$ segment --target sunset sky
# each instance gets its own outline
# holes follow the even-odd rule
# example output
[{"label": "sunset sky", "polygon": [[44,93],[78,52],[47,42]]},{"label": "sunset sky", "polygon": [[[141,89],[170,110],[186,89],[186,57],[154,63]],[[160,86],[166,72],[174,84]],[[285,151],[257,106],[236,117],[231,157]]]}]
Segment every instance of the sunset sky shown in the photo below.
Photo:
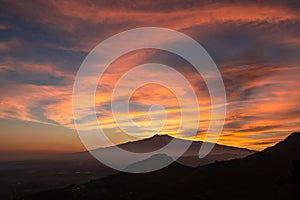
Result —
[{"label": "sunset sky", "polygon": [[[278,142],[300,128],[300,5],[298,1],[275,1],[271,4],[233,1],[160,1],[140,0],[127,1],[51,1],[1,1],[0,12],[0,127],[0,152],[30,151],[69,152],[84,150],[75,130],[72,112],[72,93],[75,76],[81,64],[90,51],[103,40],[113,35],[129,29],[149,26],[168,28],[184,33],[197,41],[206,49],[217,65],[224,80],[227,97],[227,112],[225,125],[218,143],[257,150],[261,150]],[[120,132],[113,120],[110,105],[112,89],[123,73],[136,66],[151,62],[162,63],[173,67],[182,73],[190,82],[196,92],[200,106],[201,118],[196,139],[201,140],[207,131],[210,117],[210,99],[204,81],[185,60],[167,52],[149,49],[129,53],[116,60],[109,68],[99,82],[95,104],[99,122],[112,140],[118,143],[123,143],[133,138],[120,136]],[[154,104],[162,104],[166,108],[168,120],[160,134],[176,135],[182,138],[190,138],[188,123],[184,132],[176,133],[180,117],[179,105],[175,95],[167,88],[153,84],[138,89],[131,98],[131,115],[137,124],[143,125],[149,123],[148,108]],[[165,71],[143,71],[144,75],[169,77]],[[87,123],[87,127],[92,128],[96,125]]]}]

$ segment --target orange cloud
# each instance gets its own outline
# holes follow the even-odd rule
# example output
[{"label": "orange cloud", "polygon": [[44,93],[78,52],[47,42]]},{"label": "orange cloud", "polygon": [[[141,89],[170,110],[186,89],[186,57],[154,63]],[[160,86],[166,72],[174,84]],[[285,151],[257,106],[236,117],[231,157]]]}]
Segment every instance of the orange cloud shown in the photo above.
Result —
[{"label": "orange cloud", "polygon": [[[14,28],[17,34],[20,30],[27,34],[21,34],[0,43],[0,51],[4,53],[0,68],[0,74],[4,77],[0,82],[6,86],[1,88],[0,118],[13,119],[65,126],[70,129],[74,128],[72,112],[72,90],[75,73],[81,63],[77,63],[73,72],[66,70],[68,57],[58,65],[55,60],[40,59],[39,48],[35,49],[31,58],[26,59],[27,46],[22,49],[25,56],[19,56],[18,49],[24,44],[35,43],[31,47],[41,46],[47,50],[45,57],[50,57],[54,49],[56,56],[63,52],[70,54],[89,51],[102,40],[118,32],[132,28],[146,26],[158,26],[179,30],[201,41],[211,40],[205,44],[211,52],[219,52],[212,56],[217,59],[225,84],[228,97],[228,109],[226,125],[218,143],[260,150],[277,142],[285,137],[293,130],[299,129],[299,92],[297,88],[299,81],[298,52],[299,44],[298,30],[289,30],[298,25],[299,16],[295,9],[288,6],[250,3],[195,3],[191,5],[179,2],[170,5],[163,1],[159,10],[153,1],[133,1],[125,5],[114,6],[109,2],[88,3],[80,1],[47,1],[38,5],[28,2],[9,2],[11,12],[39,27],[47,27],[40,32],[48,37],[44,40],[30,41],[28,36],[36,31],[23,30],[19,27],[0,25],[3,30]],[[202,78],[196,74],[189,64],[177,58],[150,50],[128,53],[114,62],[100,80],[95,101],[99,121],[117,143],[125,142],[129,137],[118,137],[122,131],[116,125],[112,116],[110,105],[112,89],[124,73],[135,66],[150,62],[160,62],[174,67],[186,77],[196,92],[200,106],[201,120],[198,126],[199,132],[197,139],[203,139],[210,121],[210,98]],[[130,102],[138,108],[131,110],[131,116],[138,125],[145,126],[151,121],[147,109],[151,104],[159,103],[165,107],[168,118],[160,134],[176,135],[179,124],[180,112],[178,101],[172,92],[165,88],[152,85],[147,85],[134,92]],[[231,30],[231,25],[247,32],[246,38],[234,38],[244,33],[231,34],[237,29]],[[192,138],[188,133],[188,128],[193,121],[192,117],[185,126],[186,132],[179,134],[183,138]],[[143,71],[153,77],[162,75],[169,76],[161,72],[155,72]],[[82,128],[92,128],[98,125],[88,121]],[[251,57],[247,51],[254,51],[260,58]],[[260,50],[265,46],[267,51]],[[246,54],[241,56],[241,51]],[[8,50],[13,51],[5,54]],[[205,27],[198,30],[200,26]]]}]

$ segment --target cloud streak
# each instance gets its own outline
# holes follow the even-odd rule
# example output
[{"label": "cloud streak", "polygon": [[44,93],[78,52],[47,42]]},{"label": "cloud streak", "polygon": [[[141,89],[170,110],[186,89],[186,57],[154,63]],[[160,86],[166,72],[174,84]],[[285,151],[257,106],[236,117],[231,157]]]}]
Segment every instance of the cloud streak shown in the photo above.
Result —
[{"label": "cloud streak", "polygon": [[[147,26],[156,26],[169,28],[180,31],[194,38],[206,48],[218,65],[225,83],[228,100],[228,111],[226,124],[219,143],[260,150],[277,142],[285,137],[292,131],[300,128],[299,119],[300,115],[299,108],[300,96],[298,88],[300,77],[300,61],[299,57],[300,45],[299,5],[293,1],[279,2],[275,4],[232,1],[207,1],[203,2],[187,1],[177,1],[171,5],[166,1],[157,4],[152,1],[132,1],[125,3],[106,1],[97,2],[67,1],[53,1],[43,2],[36,1],[30,2],[6,1],[0,9],[0,70],[1,82],[0,106],[0,119],[17,119],[62,126],[72,129],[74,128],[71,106],[72,87],[76,72],[87,53],[101,41],[114,34],[132,28]],[[202,77],[196,74],[190,65],[183,59],[161,51],[145,50],[127,54],[115,61],[100,80],[96,98],[97,115],[100,122],[104,124],[110,135],[117,143],[125,142],[129,137],[119,137],[120,131],[112,118],[110,103],[112,89],[123,73],[135,66],[150,62],[162,63],[173,67],[187,78],[197,93],[201,114],[198,139],[202,139],[209,125],[210,113],[210,101],[208,92]],[[172,93],[165,88],[149,85],[137,90],[131,99],[132,108],[131,113],[137,124],[143,125],[149,122],[147,108],[156,103],[164,105],[167,109],[168,120],[162,134],[174,135],[179,125],[180,112],[178,102]],[[189,124],[185,124],[186,130],[179,134],[184,138],[190,138],[188,132]],[[144,71],[143,73],[155,76],[165,73]],[[86,127],[92,127],[97,125],[87,123]]]}]

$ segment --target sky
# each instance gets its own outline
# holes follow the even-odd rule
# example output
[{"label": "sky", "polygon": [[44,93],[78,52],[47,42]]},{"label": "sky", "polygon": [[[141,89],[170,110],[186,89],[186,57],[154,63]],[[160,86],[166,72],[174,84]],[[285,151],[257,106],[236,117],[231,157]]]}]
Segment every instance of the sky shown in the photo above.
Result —
[{"label": "sky", "polygon": [[[225,125],[217,143],[257,150],[261,150],[278,142],[300,128],[300,92],[298,88],[300,77],[300,2],[291,0],[267,2],[253,1],[168,1],[164,0],[157,2],[148,0],[118,1],[16,1],[1,1],[0,14],[0,123],[1,127],[0,138],[0,152],[26,151],[69,152],[84,150],[75,130],[72,111],[72,95],[73,85],[77,71],[88,53],[102,41],[113,35],[130,29],[142,27],[159,27],[172,29],[185,34],[197,41],[205,48],[217,65],[223,78],[227,97],[227,111]],[[189,128],[193,122],[193,118],[189,119],[191,124],[186,123],[183,132],[177,132],[180,120],[180,107],[175,94],[167,88],[154,84],[145,85],[134,92],[131,98],[131,105],[130,115],[139,126],[146,126],[151,121],[148,111],[152,104],[160,104],[164,106],[168,117],[163,128],[159,133],[187,139],[201,140],[205,135],[210,121],[210,98],[202,77],[184,60],[168,52],[150,49],[144,49],[123,55],[112,63],[99,82],[95,99],[95,104],[98,120],[111,140],[117,143],[123,143],[133,139],[129,136],[124,136],[114,121],[110,105],[112,89],[122,74],[136,66],[151,62],[163,63],[181,72],[188,80],[197,94],[201,116],[196,138],[189,135]],[[137,81],[145,76],[156,77],[168,77],[168,71],[143,70],[141,76],[137,76]],[[97,125],[87,123],[85,128],[92,128]],[[138,132],[146,138],[148,132]],[[133,81],[124,86],[136,83]]]}]

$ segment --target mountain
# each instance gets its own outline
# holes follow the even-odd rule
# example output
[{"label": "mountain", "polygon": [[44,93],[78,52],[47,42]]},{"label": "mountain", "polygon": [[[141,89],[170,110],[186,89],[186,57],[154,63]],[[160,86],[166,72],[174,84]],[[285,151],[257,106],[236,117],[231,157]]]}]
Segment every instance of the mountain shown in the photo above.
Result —
[{"label": "mountain", "polygon": [[[0,194],[3,199],[7,199],[3,197],[17,197],[24,194],[27,194],[43,190],[65,187],[71,184],[81,184],[96,179],[117,173],[118,172],[104,165],[97,160],[88,152],[80,152],[78,153],[65,154],[33,160],[20,161],[0,162],[0,187],[1,185]],[[198,153],[202,143],[194,141],[189,148],[177,162],[190,166],[194,166],[205,165],[217,161],[228,160],[247,156],[254,153],[254,151],[232,147],[224,146],[216,144],[215,146],[208,156],[203,159],[198,159]],[[162,136],[155,136],[151,138],[119,145],[119,147],[132,152],[149,152],[160,148],[168,144],[173,138],[169,136],[164,135]],[[111,147],[94,149],[103,153],[111,159]],[[186,140],[176,139],[179,145],[187,142]],[[131,168],[138,167],[137,163],[130,166]],[[165,161],[169,159],[173,159],[171,154]],[[159,159],[156,155],[154,158]]]},{"label": "mountain", "polygon": [[157,171],[149,173],[138,174],[120,173],[81,185],[75,185],[65,188],[56,190],[41,192],[27,197],[24,199],[132,199],[204,199],[208,200],[213,199],[271,199],[300,199],[300,168],[300,133],[293,133],[283,141],[272,147],[242,159],[237,159],[229,161],[225,161],[198,167],[187,167],[175,162],[167,167]]},{"label": "mountain", "polygon": [[[241,148],[227,146],[216,144],[210,153],[203,159],[199,159],[198,155],[201,145],[202,147],[203,142],[199,141],[193,141],[190,146],[187,150],[177,161],[178,162],[190,166],[194,166],[205,165],[217,161],[232,160],[230,159],[242,158],[257,152],[252,150]],[[173,148],[179,148],[190,141],[176,138],[166,135],[156,135],[152,137],[147,139],[146,139],[133,142],[129,142],[124,144],[118,145],[118,147],[131,152],[142,153],[151,152],[159,149],[169,144],[172,140],[176,140],[177,145]],[[112,156],[110,153],[111,146],[106,148],[101,148],[92,151],[102,151],[102,154],[108,156],[110,159]],[[171,149],[170,152],[176,152],[176,149]],[[171,154],[170,156],[174,159],[176,156]],[[121,162],[122,157],[117,161]]]}]

